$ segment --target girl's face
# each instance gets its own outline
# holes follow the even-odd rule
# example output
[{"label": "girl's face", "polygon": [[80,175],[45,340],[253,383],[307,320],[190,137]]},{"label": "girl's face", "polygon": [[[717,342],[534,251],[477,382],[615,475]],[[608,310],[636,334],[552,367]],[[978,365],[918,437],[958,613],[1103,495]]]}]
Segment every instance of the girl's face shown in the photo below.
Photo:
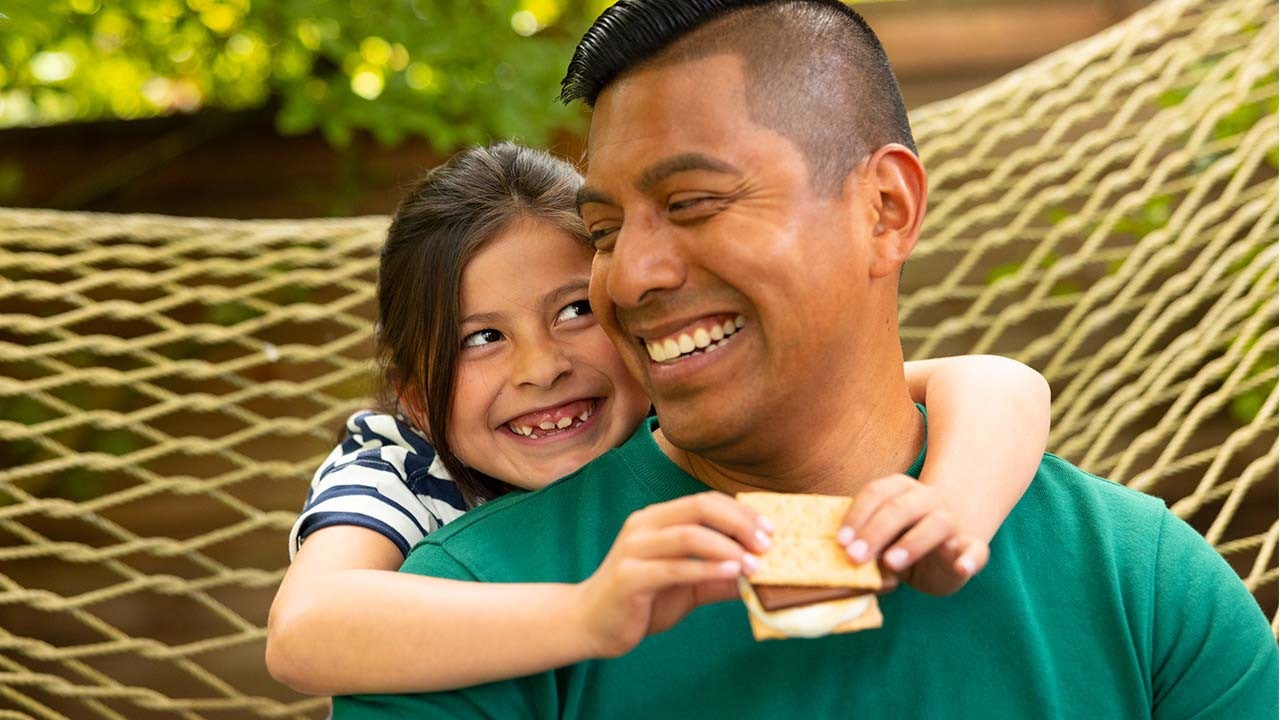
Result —
[{"label": "girl's face", "polygon": [[575,470],[626,440],[651,406],[640,385],[627,372],[616,351],[592,315],[587,299],[593,251],[547,222],[520,218],[487,244],[465,267],[461,285],[461,349],[449,416],[449,442],[462,463],[505,482],[533,490]]}]

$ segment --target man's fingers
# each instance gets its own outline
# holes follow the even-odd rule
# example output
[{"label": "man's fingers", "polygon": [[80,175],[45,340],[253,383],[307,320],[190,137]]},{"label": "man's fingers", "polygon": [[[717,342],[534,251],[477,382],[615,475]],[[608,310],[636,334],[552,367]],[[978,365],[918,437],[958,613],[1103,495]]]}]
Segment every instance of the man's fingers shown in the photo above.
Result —
[{"label": "man's fingers", "polygon": [[943,545],[954,536],[954,529],[948,517],[939,510],[927,514],[890,547],[884,553],[882,558],[885,565],[897,572],[902,572],[921,558]]},{"label": "man's fingers", "polygon": [[893,475],[876,479],[862,488],[854,497],[837,534],[837,541],[842,545],[848,545],[860,535],[867,522],[883,503],[909,489],[916,481],[904,475]]},{"label": "man's fingers", "polygon": [[753,552],[760,553],[767,549],[770,543],[768,535],[772,528],[768,521],[753,510],[725,494],[712,491],[653,505],[636,512],[627,520],[627,525],[636,528],[656,529],[676,525],[701,525],[709,527],[732,538]]},{"label": "man's fingers", "polygon": [[935,498],[925,491],[918,484],[881,502],[857,534],[855,539],[847,547],[848,554],[856,562],[865,562],[876,557],[885,547],[931,512],[937,512]]}]

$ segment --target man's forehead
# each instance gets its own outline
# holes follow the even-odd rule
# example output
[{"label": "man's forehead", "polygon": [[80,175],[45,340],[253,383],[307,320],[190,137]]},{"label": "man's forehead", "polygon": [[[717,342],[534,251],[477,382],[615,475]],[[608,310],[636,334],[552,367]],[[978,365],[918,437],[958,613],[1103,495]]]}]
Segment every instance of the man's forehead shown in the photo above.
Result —
[{"label": "man's forehead", "polygon": [[629,181],[641,181],[639,175],[654,172],[649,166],[662,161],[680,162],[679,157],[698,155],[728,162],[726,150],[752,126],[747,110],[742,58],[725,53],[681,61],[646,65],[629,72],[614,81],[601,93],[591,118],[587,149],[587,177],[613,176],[622,171]]}]

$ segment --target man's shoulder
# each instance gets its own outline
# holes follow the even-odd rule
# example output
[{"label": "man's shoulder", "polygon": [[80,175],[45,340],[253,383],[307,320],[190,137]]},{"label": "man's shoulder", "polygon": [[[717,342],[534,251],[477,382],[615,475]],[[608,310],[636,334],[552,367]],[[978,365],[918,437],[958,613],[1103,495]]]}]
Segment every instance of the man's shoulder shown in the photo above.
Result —
[{"label": "man's shoulder", "polygon": [[1161,514],[1165,509],[1164,502],[1158,498],[1133,489],[1085,470],[1052,453],[1045,452],[1032,487],[1059,501],[1074,499],[1073,505],[1084,503],[1092,504],[1109,513],[1146,515]]},{"label": "man's shoulder", "polygon": [[1027,559],[1038,558],[1049,564],[1079,562],[1091,568],[1099,563],[1141,574],[1154,565],[1157,542],[1172,515],[1160,498],[1142,493],[1084,470],[1056,455],[1046,452],[1034,479],[1023,498],[1011,513],[998,535],[1022,548]]},{"label": "man's shoulder", "polygon": [[553,565],[545,560],[549,549],[555,549],[555,555],[570,555],[580,549],[572,540],[582,527],[600,524],[619,512],[609,512],[616,506],[634,503],[629,466],[613,453],[607,453],[574,472],[538,490],[512,493],[487,502],[422,540],[409,555],[404,571],[430,573],[427,563],[431,557],[445,555],[479,578],[489,580],[528,579],[521,570],[522,564],[530,562],[548,572],[554,572]]}]

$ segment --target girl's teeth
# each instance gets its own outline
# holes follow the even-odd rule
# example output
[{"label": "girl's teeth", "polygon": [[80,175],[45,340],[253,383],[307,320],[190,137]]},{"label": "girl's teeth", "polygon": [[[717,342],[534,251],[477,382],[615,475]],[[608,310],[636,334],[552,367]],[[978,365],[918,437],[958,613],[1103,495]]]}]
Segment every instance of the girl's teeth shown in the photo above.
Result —
[{"label": "girl's teeth", "polygon": [[711,341],[717,341],[722,340],[725,336],[724,330],[720,325],[716,325],[709,331],[709,337]]},{"label": "girl's teeth", "polygon": [[735,321],[731,320],[726,320],[723,325],[723,331],[726,336],[731,334],[735,332],[738,326],[736,325]]},{"label": "girl's teeth", "polygon": [[546,421],[539,424],[539,428],[543,430],[551,430],[556,428],[556,424],[550,421]]},{"label": "girl's teeth", "polygon": [[585,422],[590,415],[590,409],[587,409],[582,413],[578,416],[579,420]]},{"label": "girl's teeth", "polygon": [[692,352],[697,347],[693,339],[687,334],[682,334],[678,340],[678,347],[681,354]]},{"label": "girl's teeth", "polygon": [[662,347],[666,358],[675,358],[681,354],[679,347],[675,340],[669,339],[663,342]]},{"label": "girl's teeth", "polygon": [[563,417],[554,424],[557,429],[564,429],[568,427],[572,424],[573,420],[571,417]]},{"label": "girl's teeth", "polygon": [[734,320],[735,327],[739,329],[745,326],[746,322],[746,317],[738,314]]},{"label": "girl's teeth", "polygon": [[699,328],[694,332],[693,341],[697,348],[706,348],[712,341],[710,334],[705,329]]}]

